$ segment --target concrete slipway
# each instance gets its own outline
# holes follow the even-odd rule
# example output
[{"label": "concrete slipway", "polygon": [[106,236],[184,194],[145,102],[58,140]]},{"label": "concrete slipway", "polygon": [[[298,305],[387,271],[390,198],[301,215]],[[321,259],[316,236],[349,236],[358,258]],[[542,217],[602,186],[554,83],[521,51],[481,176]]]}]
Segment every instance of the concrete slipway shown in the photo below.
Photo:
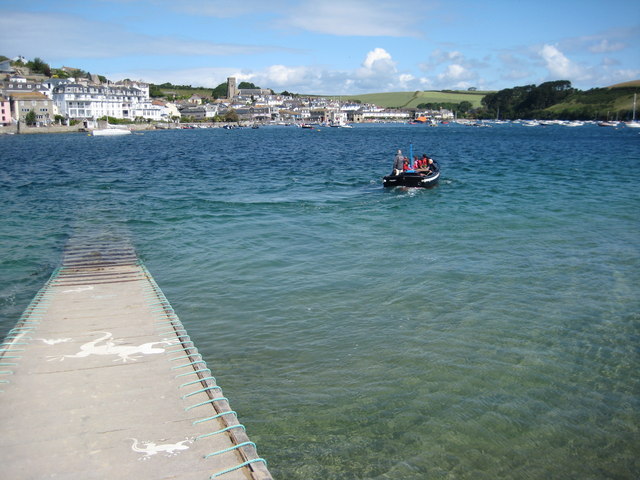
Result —
[{"label": "concrete slipway", "polygon": [[165,479],[198,480],[212,478],[265,480],[271,478],[264,460],[260,457],[207,366],[162,292],[128,243],[77,239],[67,247],[62,264],[36,296],[0,347],[0,477],[7,480],[30,479]]}]

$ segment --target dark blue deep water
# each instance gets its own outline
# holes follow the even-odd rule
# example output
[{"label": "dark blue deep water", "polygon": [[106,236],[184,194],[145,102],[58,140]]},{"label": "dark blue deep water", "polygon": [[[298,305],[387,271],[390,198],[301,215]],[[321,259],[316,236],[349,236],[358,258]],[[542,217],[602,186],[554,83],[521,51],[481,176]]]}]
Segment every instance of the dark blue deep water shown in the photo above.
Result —
[{"label": "dark blue deep water", "polygon": [[[118,138],[89,137],[81,134],[0,136],[0,337],[4,336],[57,265],[67,239],[77,231],[104,231],[127,235],[186,326],[274,476],[280,479],[631,479],[640,476],[640,137],[630,129],[500,126],[478,129],[453,125],[434,128],[384,125],[337,129],[306,130],[289,127],[163,131]],[[436,157],[442,168],[441,185],[429,190],[385,190],[380,186],[397,148],[409,149]]]}]

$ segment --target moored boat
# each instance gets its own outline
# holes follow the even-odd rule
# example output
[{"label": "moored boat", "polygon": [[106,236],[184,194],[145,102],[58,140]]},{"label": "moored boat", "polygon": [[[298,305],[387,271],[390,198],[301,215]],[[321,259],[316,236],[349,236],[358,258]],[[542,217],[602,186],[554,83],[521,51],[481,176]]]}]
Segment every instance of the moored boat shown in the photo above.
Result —
[{"label": "moored boat", "polygon": [[634,93],[633,108],[633,113],[632,120],[628,122],[625,122],[626,127],[633,128],[640,128],[640,122],[636,122],[636,108],[637,94]]},{"label": "moored boat", "polygon": [[130,130],[122,128],[107,128],[103,129],[96,129],[92,130],[91,135],[94,136],[111,136],[126,135],[131,134]]}]

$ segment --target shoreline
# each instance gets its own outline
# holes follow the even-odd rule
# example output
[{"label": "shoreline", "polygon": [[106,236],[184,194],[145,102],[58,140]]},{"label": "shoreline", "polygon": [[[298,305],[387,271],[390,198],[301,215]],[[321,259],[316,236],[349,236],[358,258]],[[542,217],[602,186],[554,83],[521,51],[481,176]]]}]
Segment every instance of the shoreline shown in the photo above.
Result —
[{"label": "shoreline", "polygon": [[[19,133],[16,125],[10,125],[8,126],[0,127],[0,136],[4,135],[25,134],[40,134],[63,133],[81,133],[90,134],[91,130],[87,129],[81,125],[68,126],[54,125],[56,126],[30,127],[21,124]],[[170,130],[188,128],[192,126],[200,126],[208,128],[222,128],[226,126],[243,126],[235,122],[226,123],[222,122],[212,123],[191,123],[163,125],[153,124],[127,124],[121,125],[134,132],[139,131],[166,130]]]}]

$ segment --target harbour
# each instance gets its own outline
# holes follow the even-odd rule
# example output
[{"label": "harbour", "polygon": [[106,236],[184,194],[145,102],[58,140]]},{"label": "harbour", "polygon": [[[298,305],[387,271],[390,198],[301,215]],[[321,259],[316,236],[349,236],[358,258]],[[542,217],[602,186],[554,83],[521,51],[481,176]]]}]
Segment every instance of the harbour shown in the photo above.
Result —
[{"label": "harbour", "polygon": [[[64,258],[69,239],[96,231],[127,239],[160,288],[213,374],[273,478],[303,479],[540,478],[632,478],[640,468],[635,450],[640,408],[637,347],[640,280],[638,134],[629,128],[497,125],[487,129],[462,126],[355,125],[352,129],[326,128],[312,131],[283,127],[157,131],[111,139],[68,134],[1,137],[3,161],[0,165],[1,234],[0,337],[7,336]],[[442,169],[437,187],[416,191],[382,187],[397,148],[406,151],[412,143],[415,153],[432,155]],[[74,341],[56,344],[56,355],[77,355],[84,345],[110,333],[132,347],[164,340],[163,330],[152,329],[138,338],[97,324]],[[149,442],[174,445],[194,436],[187,427],[171,435],[127,433],[140,450]],[[174,357],[166,351],[123,363],[118,356],[87,356],[86,361],[104,360],[115,371]],[[135,464],[181,459],[204,439],[166,459],[161,452]],[[80,357],[40,362],[47,368],[65,369]],[[131,440],[117,440],[122,451],[145,459]],[[61,330],[60,335],[28,334],[36,339],[74,338]],[[0,396],[3,408],[14,384],[9,382]],[[207,463],[202,479],[221,470]],[[205,405],[179,414],[198,417]],[[188,406],[182,395],[174,390],[173,402]],[[176,386],[170,373],[160,385]],[[33,341],[44,352],[48,344]]]}]

